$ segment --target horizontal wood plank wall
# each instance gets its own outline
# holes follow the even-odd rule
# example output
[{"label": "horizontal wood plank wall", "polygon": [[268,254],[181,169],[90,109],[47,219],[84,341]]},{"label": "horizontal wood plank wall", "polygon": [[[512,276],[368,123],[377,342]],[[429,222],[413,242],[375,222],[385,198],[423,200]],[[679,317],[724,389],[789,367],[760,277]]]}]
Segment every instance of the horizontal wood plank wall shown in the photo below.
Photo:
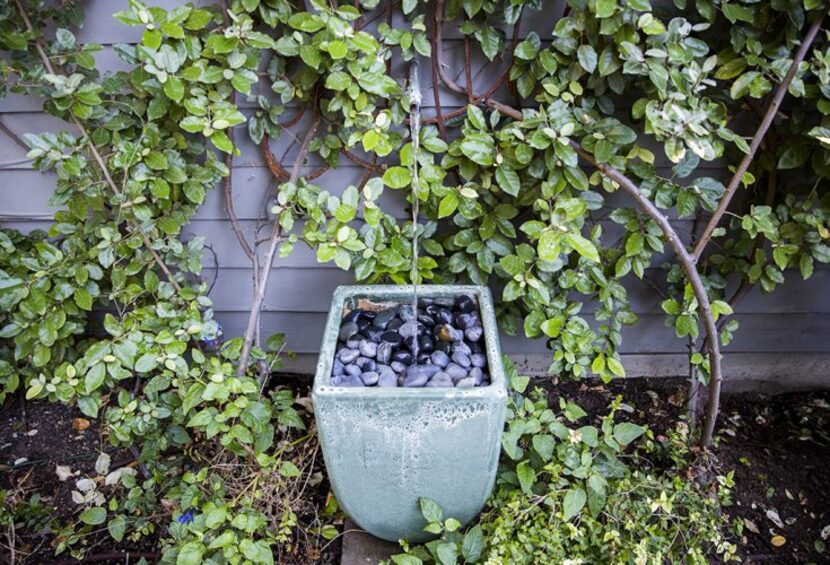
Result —
[{"label": "horizontal wood plank wall", "polygon": [[[741,328],[724,352],[742,363],[727,363],[728,373],[745,378],[780,375],[782,363],[762,363],[758,359],[790,359],[790,364],[815,358],[804,368],[816,376],[827,374],[830,351],[830,271],[819,268],[811,280],[804,281],[795,273],[789,275],[787,285],[768,296],[755,289],[737,308]],[[296,369],[312,370],[332,292],[339,285],[352,283],[352,275],[331,265],[318,265],[313,252],[299,244],[291,256],[277,260],[264,308],[263,320],[265,333],[287,332],[289,347],[299,354]],[[217,315],[228,335],[239,335],[243,330],[251,297],[251,272],[228,224],[219,190],[213,190],[185,232],[190,237],[202,237],[214,253],[205,253],[205,280],[214,284],[211,294]],[[627,282],[634,312],[641,318],[637,325],[624,331],[622,351],[630,371],[635,374],[682,374],[685,342],[674,337],[673,329],[666,327],[659,306],[660,299],[648,283],[634,279]],[[0,225],[27,231],[47,228],[55,211],[48,203],[54,184],[54,176],[34,171],[23,150],[5,135],[0,134]],[[235,206],[245,231],[251,233],[266,206],[275,185],[256,147],[244,140],[233,171]],[[127,0],[88,0],[86,25],[76,33],[80,42],[98,42],[105,46],[96,58],[103,73],[125,68],[114,54],[113,44],[138,41],[141,30],[126,27],[110,17],[113,12],[127,7]],[[0,103],[0,120],[16,134],[45,131],[71,130],[70,126],[42,112],[37,98],[10,95]],[[547,356],[543,341],[503,336],[503,348],[534,373],[545,370]],[[364,172],[347,161],[343,166],[320,177],[317,182],[335,194],[358,181]],[[526,17],[521,34],[536,31],[544,41],[550,39],[549,29],[561,12],[562,2],[547,2],[544,17]],[[408,216],[404,192],[387,190],[382,198],[383,208],[402,220]],[[457,30],[447,30],[447,61],[456,65],[462,61],[462,47]],[[499,72],[499,61],[487,67],[477,60],[474,72],[481,89]],[[707,163],[699,174],[723,179],[729,177],[723,162]],[[422,78],[426,114],[432,113],[433,96],[428,74]],[[459,97],[442,92],[442,106],[450,110],[465,104]],[[632,205],[623,194],[605,195],[607,207]],[[620,235],[619,227],[604,221],[609,242]],[[149,4],[169,8],[185,2],[178,0],[157,0]],[[686,236],[691,227],[689,220],[673,220],[681,233]],[[667,174],[670,164],[658,151],[658,164]],[[280,155],[288,142],[284,139],[275,141],[274,150]],[[241,101],[246,113],[253,111],[254,99]],[[663,255],[653,262],[655,268],[669,255]],[[594,311],[595,305],[586,304],[586,312]],[[618,105],[624,109],[629,102],[620,100]],[[422,65],[422,72],[429,73],[428,65]]]}]

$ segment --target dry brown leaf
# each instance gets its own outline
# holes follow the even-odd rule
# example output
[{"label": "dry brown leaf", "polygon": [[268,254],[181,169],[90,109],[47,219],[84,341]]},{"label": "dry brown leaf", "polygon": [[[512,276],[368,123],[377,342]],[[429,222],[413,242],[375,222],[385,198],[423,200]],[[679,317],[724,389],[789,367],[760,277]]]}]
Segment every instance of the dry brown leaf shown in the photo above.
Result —
[{"label": "dry brown leaf", "polygon": [[760,534],[759,528],[758,527],[755,523],[755,522],[750,519],[746,518],[744,518],[744,522],[746,529],[756,534]]},{"label": "dry brown leaf", "polygon": [[72,426],[75,431],[84,431],[90,427],[90,421],[84,418],[75,418],[72,422]]}]

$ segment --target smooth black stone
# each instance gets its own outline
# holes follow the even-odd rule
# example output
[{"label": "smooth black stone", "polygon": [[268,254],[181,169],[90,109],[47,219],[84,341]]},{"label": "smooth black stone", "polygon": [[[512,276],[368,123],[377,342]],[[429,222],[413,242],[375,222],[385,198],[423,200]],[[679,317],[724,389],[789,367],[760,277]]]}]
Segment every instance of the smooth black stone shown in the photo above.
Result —
[{"label": "smooth black stone", "polygon": [[461,329],[466,329],[471,327],[480,326],[477,314],[475,312],[471,313],[464,313],[457,316],[456,322],[457,326]]},{"label": "smooth black stone", "polygon": [[354,375],[359,376],[362,372],[360,367],[358,365],[354,364],[350,364],[345,366],[344,370],[346,375]]},{"label": "smooth black stone", "polygon": [[390,362],[394,349],[393,343],[386,342],[382,342],[377,346],[376,355],[376,359],[378,363],[387,364]]},{"label": "smooth black stone", "polygon": [[339,332],[339,339],[344,342],[348,340],[360,330],[357,324],[353,322],[351,322],[342,325]]},{"label": "smooth black stone", "polygon": [[370,371],[374,371],[376,367],[376,362],[372,359],[364,357],[360,357],[356,360],[356,364],[363,372]]},{"label": "smooth black stone", "polygon": [[445,307],[452,307],[454,304],[454,299],[450,298],[438,298],[433,302],[437,305]]},{"label": "smooth black stone", "polygon": [[351,363],[356,360],[359,355],[359,351],[355,349],[350,349],[346,348],[342,349],[338,352],[338,358],[345,364]]},{"label": "smooth black stone", "polygon": [[407,337],[403,338],[403,343],[405,347],[411,351],[415,352],[416,339],[417,338],[413,336],[411,337]]},{"label": "smooth black stone", "polygon": [[419,331],[419,327],[417,322],[413,319],[405,323],[399,328],[398,333],[404,338],[417,336]]},{"label": "smooth black stone", "polygon": [[484,351],[481,344],[473,342],[474,343],[471,343],[467,344],[471,350],[471,354],[484,353]]},{"label": "smooth black stone", "polygon": [[383,330],[373,327],[369,327],[360,332],[360,333],[364,338],[374,343],[379,343]]},{"label": "smooth black stone", "polygon": [[474,378],[470,377],[465,377],[455,382],[455,387],[473,387],[477,384]]},{"label": "smooth black stone", "polygon": [[456,364],[466,369],[468,369],[471,365],[471,361],[468,355],[460,352],[453,353],[452,359]]},{"label": "smooth black stone", "polygon": [[413,357],[411,353],[403,350],[399,350],[392,355],[392,359],[405,365],[410,365],[413,361]]},{"label": "smooth black stone", "polygon": [[413,309],[411,304],[402,304],[397,307],[397,314],[399,318],[405,322],[415,319],[415,313]]},{"label": "smooth black stone", "polygon": [[394,345],[400,345],[402,341],[402,337],[395,331],[385,331],[381,336],[382,341],[390,343]]},{"label": "smooth black stone", "polygon": [[398,386],[398,376],[393,373],[389,373],[381,374],[378,379],[377,386],[385,388],[396,387]]},{"label": "smooth black stone", "polygon": [[369,371],[370,372],[365,372],[360,375],[361,380],[365,386],[372,386],[377,384],[379,380],[379,376],[377,372]]},{"label": "smooth black stone", "polygon": [[332,365],[332,375],[340,375],[344,374],[345,366],[339,359],[335,358]]},{"label": "smooth black stone", "polygon": [[395,373],[402,373],[406,371],[407,365],[397,361],[392,361],[390,365],[390,366]]},{"label": "smooth black stone", "polygon": [[350,312],[345,316],[344,316],[342,320],[342,324],[353,323],[357,322],[358,319],[362,316],[363,312],[359,309],[355,309]]},{"label": "smooth black stone", "polygon": [[360,341],[360,340],[356,338],[351,338],[353,339],[349,339],[346,343],[346,346],[350,349],[358,349]]},{"label": "smooth black stone", "polygon": [[466,355],[472,354],[472,350],[469,344],[462,341],[453,343],[452,348],[452,354],[458,353],[462,353]]},{"label": "smooth black stone", "polygon": [[359,376],[353,375],[346,375],[343,379],[339,384],[339,386],[348,387],[363,387],[364,385],[362,381]]},{"label": "smooth black stone", "polygon": [[388,324],[395,316],[395,310],[391,308],[377,313],[373,321],[373,326],[378,329],[385,330]]},{"label": "smooth black stone", "polygon": [[474,367],[481,368],[485,367],[487,363],[485,354],[480,353],[475,353],[469,356],[471,363]]},{"label": "smooth black stone", "polygon": [[434,350],[435,342],[428,336],[420,336],[418,339],[418,348],[419,352],[428,353],[432,353]]},{"label": "smooth black stone", "polygon": [[433,304],[434,304],[434,300],[431,298],[424,297],[419,299],[419,306],[424,308]]},{"label": "smooth black stone", "polygon": [[480,341],[483,335],[483,329],[479,326],[476,326],[468,328],[463,332],[466,339],[472,342],[476,342]]},{"label": "smooth black stone", "polygon": [[426,326],[431,327],[435,325],[435,321],[431,316],[423,314],[422,314],[418,316],[418,322]]},{"label": "smooth black stone", "polygon": [[372,323],[371,321],[365,318],[361,317],[356,322],[359,330],[362,331],[369,327]]},{"label": "smooth black stone", "polygon": [[441,340],[435,342],[435,350],[444,352],[444,353],[449,355],[452,349],[452,344],[449,342],[439,341]]},{"label": "smooth black stone", "polygon": [[404,321],[399,318],[395,317],[388,323],[386,327],[387,331],[395,331],[397,330],[403,325]]},{"label": "smooth black stone", "polygon": [[457,312],[464,313],[468,313],[472,312],[476,310],[476,305],[474,301],[470,296],[466,295],[460,295],[455,299],[454,308]]},{"label": "smooth black stone", "polygon": [[361,354],[365,357],[373,358],[376,356],[378,347],[377,344],[370,341],[364,339],[360,342],[359,346],[359,350]]},{"label": "smooth black stone", "polygon": [[434,351],[430,357],[432,363],[443,368],[449,364],[450,360],[449,356],[445,352],[441,351]]},{"label": "smooth black stone", "polygon": [[437,324],[452,324],[454,320],[453,321],[453,316],[450,310],[446,308],[438,308],[436,312],[433,316]]},{"label": "smooth black stone", "polygon": [[429,364],[431,361],[430,354],[428,353],[419,353],[417,361],[418,361],[418,364]]},{"label": "smooth black stone", "polygon": [[468,371],[459,365],[455,363],[450,363],[444,370],[449,376],[455,380],[466,377],[468,373]]}]

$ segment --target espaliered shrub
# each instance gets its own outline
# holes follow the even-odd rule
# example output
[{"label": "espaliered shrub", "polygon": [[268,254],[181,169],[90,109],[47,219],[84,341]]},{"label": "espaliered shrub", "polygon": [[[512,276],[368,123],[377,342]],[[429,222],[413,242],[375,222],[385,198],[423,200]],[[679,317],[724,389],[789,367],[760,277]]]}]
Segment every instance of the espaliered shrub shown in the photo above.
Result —
[{"label": "espaliered shrub", "polygon": [[[772,292],[792,269],[805,278],[830,257],[827,196],[830,78],[824,2],[684,2],[652,8],[648,0],[569,1],[563,8],[536,0],[451,0],[343,3],[236,0],[204,9],[185,5],[166,11],[134,0],[115,18],[142,31],[140,44],[113,46],[127,70],[100,77],[94,60],[99,46],[78,44],[71,30],[82,23],[83,3],[15,0],[0,7],[0,72],[3,92],[39,96],[47,112],[69,123],[71,132],[24,137],[37,169],[56,173],[52,203],[60,209],[47,235],[0,231],[0,399],[23,390],[26,398],[75,403],[87,416],[102,418],[113,447],[139,446],[142,473],[109,477],[106,497],[91,487],[79,492],[79,523],[63,531],[59,548],[83,552],[83,535],[106,521],[115,539],[150,533],[161,516],[173,522],[164,560],[185,563],[247,559],[264,562],[295,553],[310,527],[315,549],[331,531],[317,515],[291,506],[312,475],[314,458],[291,394],[266,382],[284,347],[280,338],[263,339],[260,315],[273,265],[300,243],[314,248],[319,261],[354,270],[358,281],[409,281],[413,224],[398,221],[378,204],[384,190],[410,189],[417,163],[421,278],[427,281],[490,283],[500,288],[502,329],[548,340],[555,373],[608,379],[625,374],[619,353],[622,326],[636,324],[624,282],[638,276],[667,289],[662,306],[677,337],[688,340],[697,379],[709,385],[704,425],[697,436],[705,447],[714,435],[721,381],[720,350],[737,328],[732,309],[753,285]],[[232,229],[255,274],[247,329],[220,347],[202,270],[201,240],[180,235],[209,190],[222,190]],[[231,170],[242,134],[258,144],[276,182],[269,214],[252,240],[234,215]],[[417,153],[409,137],[410,89],[399,66],[417,58],[431,78],[435,112],[423,116]],[[335,195],[314,183],[323,172],[348,161],[366,170],[361,182]],[[463,35],[464,66],[447,69],[444,33],[454,28]],[[476,60],[499,68],[491,85],[472,82]],[[522,20],[550,17],[547,34],[521,33]],[[280,158],[273,141],[290,135],[296,140],[292,158]],[[711,178],[702,166],[708,162],[726,165],[731,179]],[[246,469],[244,481],[229,481],[226,469],[238,464]],[[456,108],[441,107],[440,90],[463,100]],[[729,279],[741,281],[735,293],[725,293]],[[692,229],[678,228],[675,218],[692,220]],[[238,107],[242,98],[256,106],[248,113]]]}]

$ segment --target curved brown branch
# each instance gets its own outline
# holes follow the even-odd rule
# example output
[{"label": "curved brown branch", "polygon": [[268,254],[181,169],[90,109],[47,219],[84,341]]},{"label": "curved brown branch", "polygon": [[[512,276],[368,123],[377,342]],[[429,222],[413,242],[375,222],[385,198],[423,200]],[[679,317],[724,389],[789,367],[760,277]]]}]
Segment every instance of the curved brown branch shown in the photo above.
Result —
[{"label": "curved brown branch", "polygon": [[289,177],[289,173],[285,170],[270,148],[270,137],[265,133],[260,143],[260,148],[267,166],[273,176],[279,180],[285,179]]},{"label": "curved brown branch", "polygon": [[374,162],[370,162],[363,159],[359,157],[353,153],[343,148],[339,151],[349,160],[355,164],[373,172],[378,173],[383,172],[381,168],[377,166]]},{"label": "curved brown branch", "polygon": [[721,355],[719,349],[718,331],[712,313],[708,295],[694,261],[667,218],[641,191],[629,178],[609,165],[596,162],[592,154],[586,151],[577,143],[572,141],[571,144],[583,160],[596,167],[605,176],[615,182],[635,200],[643,211],[659,226],[669,244],[673,249],[697,300],[700,317],[707,335],[706,341],[709,354],[710,370],[709,392],[706,413],[706,419],[700,441],[704,447],[711,443],[714,427],[719,409],[720,391],[722,380]]},{"label": "curved brown branch", "polygon": [[796,74],[801,63],[805,58],[820,29],[826,13],[821,13],[812,23],[803,40],[784,79],[779,85],[769,105],[763,118],[752,139],[748,153],[744,156],[734,173],[717,208],[711,217],[691,255],[692,260],[696,263],[700,258],[709,242],[716,227],[726,212],[731,201],[751,163],[764,137],[771,126],[775,116]]},{"label": "curved brown branch", "polygon": [[[228,153],[225,158],[225,164],[229,171],[224,183],[224,198],[225,208],[233,231],[244,253],[249,260],[253,261],[254,256],[254,252],[243,233],[237,216],[235,212],[233,197],[233,182],[232,178],[234,157],[233,153]],[[234,132],[232,127],[227,133],[232,143],[234,142]]]}]

